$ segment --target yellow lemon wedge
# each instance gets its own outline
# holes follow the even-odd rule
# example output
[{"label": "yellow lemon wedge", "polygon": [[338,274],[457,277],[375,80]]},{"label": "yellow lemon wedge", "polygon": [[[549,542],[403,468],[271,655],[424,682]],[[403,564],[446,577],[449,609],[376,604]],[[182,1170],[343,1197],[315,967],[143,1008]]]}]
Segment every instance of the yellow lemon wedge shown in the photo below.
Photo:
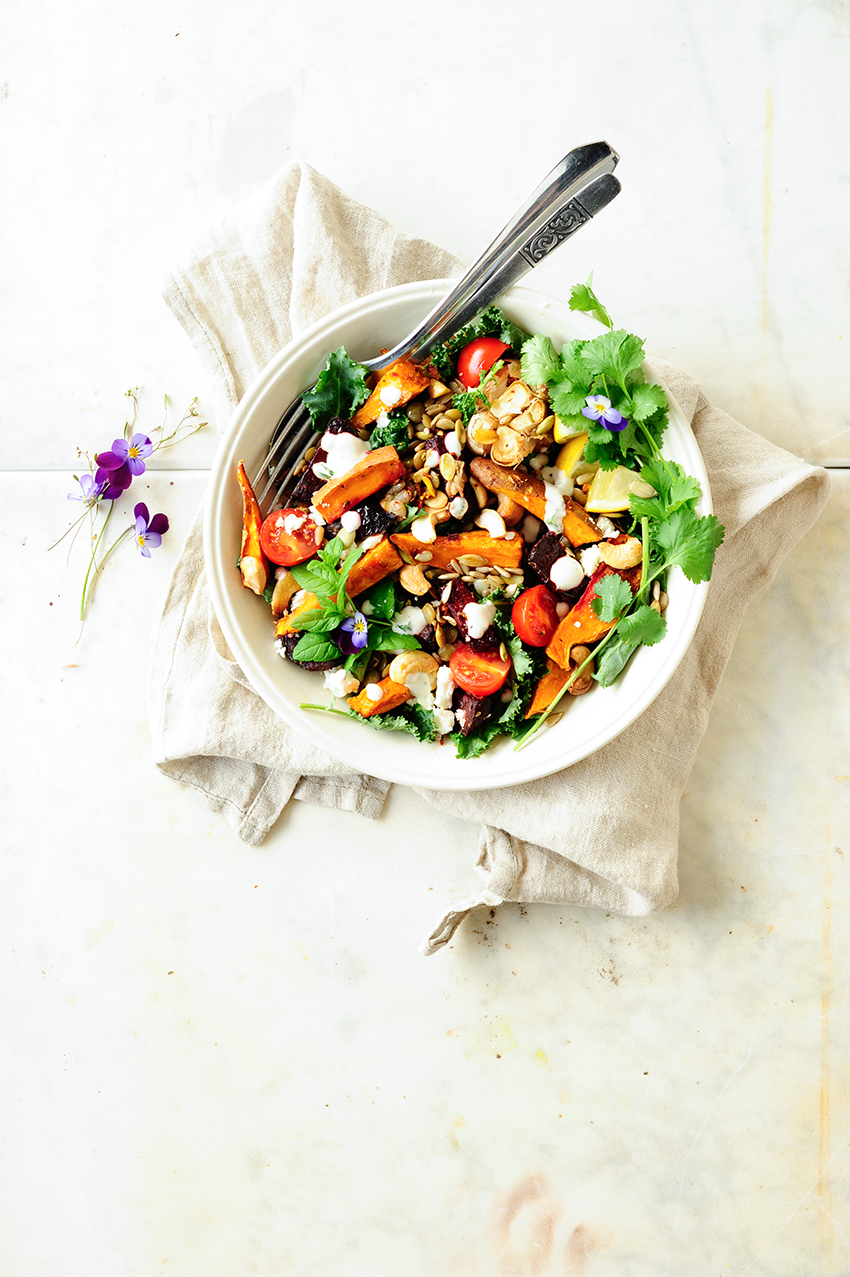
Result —
[{"label": "yellow lemon wedge", "polygon": [[[580,437],[586,440],[587,432],[570,425],[568,421],[563,420],[556,414],[553,429],[554,440],[558,443],[563,443],[574,438]],[[584,418],[574,418],[571,421],[582,421]]]},{"label": "yellow lemon wedge", "polygon": [[645,489],[638,473],[621,465],[612,470],[598,470],[589,486],[585,508],[588,513],[607,514],[622,512],[628,510],[630,493],[636,483]]},{"label": "yellow lemon wedge", "polygon": [[560,450],[555,461],[555,467],[572,478],[579,461],[582,458],[587,440],[587,431],[571,437]]}]

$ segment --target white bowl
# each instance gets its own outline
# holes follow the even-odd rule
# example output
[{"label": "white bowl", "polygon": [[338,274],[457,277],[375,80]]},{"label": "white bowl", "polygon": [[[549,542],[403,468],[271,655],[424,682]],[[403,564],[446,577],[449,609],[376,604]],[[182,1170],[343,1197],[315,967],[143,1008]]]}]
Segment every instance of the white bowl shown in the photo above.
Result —
[{"label": "white bowl", "polygon": [[[422,744],[404,732],[377,731],[352,719],[299,708],[300,702],[330,703],[319,674],[304,672],[277,654],[269,606],[243,586],[236,566],[241,536],[241,498],[235,475],[238,461],[244,458],[249,476],[258,472],[272,433],[287,405],[315,379],[329,352],[343,344],[354,359],[364,359],[402,339],[448,289],[449,280],[405,284],[350,303],[310,327],[268,364],[246,393],[227,428],[214,462],[204,518],[205,559],[214,609],[231,650],[254,688],[274,712],[319,748],[352,767],[387,780],[445,790],[497,788],[533,780],[565,768],[604,746],[632,723],[663,689],[681,660],[693,636],[703,608],[707,585],[690,583],[678,568],[669,573],[666,638],[652,648],[641,647],[616,683],[569,701],[563,717],[515,753],[513,740],[502,739],[477,759],[458,760],[452,744]],[[594,320],[571,311],[566,304],[518,286],[499,302],[506,314],[528,332],[547,334],[556,342],[596,336],[602,329]],[[711,510],[708,480],[696,440],[679,406],[671,399],[669,424],[663,443],[664,454],[680,463],[702,486],[701,514]],[[657,380],[646,365],[647,379]]]}]

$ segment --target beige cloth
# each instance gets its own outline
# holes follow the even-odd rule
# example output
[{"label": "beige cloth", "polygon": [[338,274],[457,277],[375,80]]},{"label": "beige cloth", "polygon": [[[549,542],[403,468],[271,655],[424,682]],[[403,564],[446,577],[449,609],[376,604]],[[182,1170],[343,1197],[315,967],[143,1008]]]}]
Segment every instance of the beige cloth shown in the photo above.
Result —
[{"label": "beige cloth", "polygon": [[[676,898],[679,801],[746,606],[755,592],[771,580],[787,553],[814,522],[828,495],[828,475],[772,445],[708,404],[694,381],[670,365],[654,361],[693,426],[710,476],[715,509],[726,529],[699,629],[678,671],[659,697],[627,731],[594,755],[551,777],[501,790],[464,792],[416,791],[437,808],[483,824],[478,861],[481,889],[446,914],[422,947],[429,954],[445,944],[470,908],[515,901],[593,906],[628,915],[644,915]],[[191,338],[213,381],[217,422],[222,430],[254,376],[297,332],[345,302],[401,282],[460,274],[460,263],[426,241],[402,235],[307,166],[294,164],[207,235],[166,281],[165,299]],[[201,795],[251,846],[260,843],[292,797],[377,817],[390,785],[359,774],[316,749],[274,715],[253,690],[228,649],[211,608],[204,571],[199,513],[172,579],[154,645],[148,700],[156,763],[163,773]]]}]

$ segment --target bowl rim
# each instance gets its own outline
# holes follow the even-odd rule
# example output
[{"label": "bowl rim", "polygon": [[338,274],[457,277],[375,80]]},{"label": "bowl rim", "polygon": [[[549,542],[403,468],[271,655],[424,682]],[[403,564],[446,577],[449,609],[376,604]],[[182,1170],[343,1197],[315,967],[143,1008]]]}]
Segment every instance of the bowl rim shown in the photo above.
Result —
[{"label": "bowl rim", "polygon": [[[217,537],[226,503],[232,505],[236,485],[231,482],[238,458],[250,450],[242,445],[251,432],[252,419],[278,380],[312,348],[324,352],[313,359],[314,378],[330,351],[341,343],[332,337],[351,320],[373,316],[390,304],[422,301],[424,314],[454,281],[438,279],[399,284],[345,304],[306,328],[266,364],[247,389],[226,426],[213,461],[204,507],[203,526],[204,560],[212,605],[225,639],[250,686],[274,713],[312,744],[353,769],[390,781],[442,790],[473,790],[502,788],[535,780],[565,769],[598,751],[629,727],[658,696],[678,668],[692,640],[704,608],[709,582],[695,584],[680,576],[687,587],[686,621],[676,634],[669,633],[657,648],[666,648],[666,658],[636,695],[633,691],[614,731],[609,724],[584,736],[580,745],[562,750],[539,748],[551,735],[545,731],[536,743],[519,754],[496,745],[474,760],[456,760],[452,746],[423,745],[401,732],[367,733],[365,741],[374,740],[379,757],[364,758],[364,725],[334,715],[305,711],[286,698],[244,636],[233,598],[243,598],[242,586],[235,595],[224,586],[225,572],[232,571],[233,554],[227,555]],[[590,317],[570,311],[565,301],[519,286],[509,289],[500,300],[509,311],[511,301],[532,306],[586,330],[589,337],[606,330]],[[689,464],[702,486],[701,513],[712,512],[709,481],[693,431],[666,383],[671,421],[682,435]],[[428,776],[427,752],[448,749],[454,766],[437,776]],[[401,738],[391,751],[376,743],[388,738]],[[649,360],[644,370],[660,383],[661,379]],[[610,696],[617,684],[598,693]],[[502,766],[493,764],[500,750]],[[290,401],[281,399],[281,412]]]}]

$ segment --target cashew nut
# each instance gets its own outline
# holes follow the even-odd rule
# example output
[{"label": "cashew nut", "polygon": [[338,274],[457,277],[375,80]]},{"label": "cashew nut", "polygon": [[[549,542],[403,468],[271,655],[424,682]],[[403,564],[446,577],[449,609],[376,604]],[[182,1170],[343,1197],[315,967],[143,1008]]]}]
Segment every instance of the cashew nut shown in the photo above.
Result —
[{"label": "cashew nut", "polygon": [[416,563],[403,566],[399,573],[399,581],[403,588],[410,594],[417,596],[430,592],[430,584],[421,568]]},{"label": "cashew nut", "polygon": [[526,515],[527,511],[507,494],[499,491],[498,495],[497,511],[504,521],[506,528],[515,527]]},{"label": "cashew nut", "polygon": [[630,537],[624,541],[614,544],[603,542],[599,544],[599,559],[615,569],[623,569],[633,567],[641,562],[643,553],[641,541],[636,538]]},{"label": "cashew nut", "polygon": [[276,581],[272,598],[272,614],[276,620],[284,615],[290,600],[300,587],[291,572],[283,570],[281,575]]},{"label": "cashew nut", "polygon": [[394,682],[405,685],[407,679],[416,674],[424,674],[428,676],[432,691],[436,686],[439,663],[435,657],[421,650],[412,650],[403,652],[396,656],[389,666],[389,678]]},{"label": "cashew nut", "polygon": [[[593,684],[594,662],[591,660],[582,673],[567,689],[570,695],[576,696],[581,695],[590,690]],[[576,645],[571,649],[569,658],[572,666],[577,669],[591,654],[590,649],[583,645]]]}]

